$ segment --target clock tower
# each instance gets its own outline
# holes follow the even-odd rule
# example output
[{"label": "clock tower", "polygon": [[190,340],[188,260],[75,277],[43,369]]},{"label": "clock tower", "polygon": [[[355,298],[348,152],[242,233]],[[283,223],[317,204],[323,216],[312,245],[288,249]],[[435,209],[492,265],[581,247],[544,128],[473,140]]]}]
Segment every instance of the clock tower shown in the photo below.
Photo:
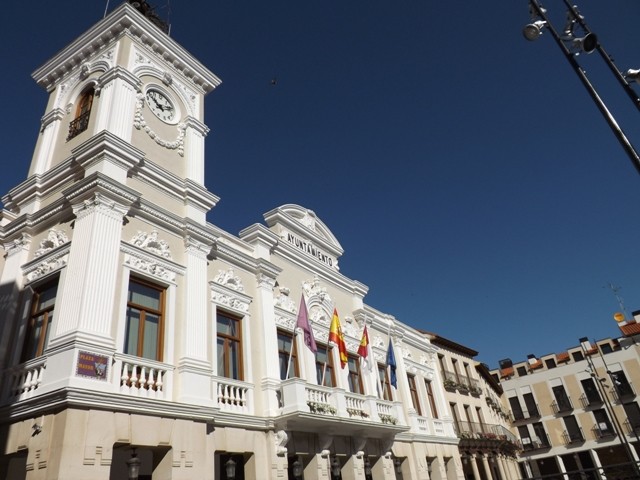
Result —
[{"label": "clock tower", "polygon": [[[219,79],[168,35],[166,27],[144,0],[123,3],[33,73],[34,80],[50,94],[27,178],[3,197],[2,229],[5,257],[0,272],[0,293],[7,306],[5,320],[0,325],[0,369],[6,372],[0,398],[10,419],[7,454],[25,458],[27,478],[103,479],[127,477],[116,469],[125,461],[112,461],[119,443],[172,449],[155,472],[174,470],[173,478],[211,478],[204,461],[180,474],[180,455],[193,455],[175,433],[177,418],[198,418],[198,430],[212,415],[211,307],[206,265],[217,236],[205,219],[219,199],[204,187],[204,143],[208,130],[204,122],[204,97],[220,84]],[[147,412],[150,405],[137,402],[140,396],[155,405],[157,417],[151,422],[134,418],[130,412]],[[26,424],[37,425],[37,434],[25,437],[20,433]],[[11,466],[0,464],[0,475],[10,479]],[[73,448],[74,438],[84,438],[85,450]],[[151,439],[136,438],[133,432],[153,433]]]}]

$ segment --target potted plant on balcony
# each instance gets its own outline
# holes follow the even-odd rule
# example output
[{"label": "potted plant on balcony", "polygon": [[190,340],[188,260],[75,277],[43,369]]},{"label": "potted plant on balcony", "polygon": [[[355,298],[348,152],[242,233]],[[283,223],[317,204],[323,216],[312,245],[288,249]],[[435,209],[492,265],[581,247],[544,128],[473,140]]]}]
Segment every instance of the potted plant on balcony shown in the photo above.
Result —
[{"label": "potted plant on balcony", "polygon": [[380,419],[382,423],[395,425],[397,424],[397,420],[394,416],[387,414],[379,414]]},{"label": "potted plant on balcony", "polygon": [[318,402],[308,401],[307,404],[309,407],[311,413],[316,413],[325,415],[328,414],[334,415],[337,413],[337,409],[329,404]]},{"label": "potted plant on balcony", "polygon": [[450,379],[446,379],[443,381],[443,385],[445,389],[450,390],[455,390],[458,386],[458,384],[454,381]]}]

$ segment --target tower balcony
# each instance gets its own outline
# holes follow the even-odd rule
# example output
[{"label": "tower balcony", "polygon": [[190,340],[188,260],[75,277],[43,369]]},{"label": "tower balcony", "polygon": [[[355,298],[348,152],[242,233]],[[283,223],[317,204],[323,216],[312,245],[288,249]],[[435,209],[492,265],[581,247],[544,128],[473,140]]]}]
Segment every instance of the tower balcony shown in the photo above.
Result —
[{"label": "tower balcony", "polygon": [[364,395],[346,392],[342,389],[321,386],[307,383],[304,379],[292,378],[282,382],[281,415],[277,419],[286,423],[288,427],[304,431],[323,431],[329,433],[335,432],[345,435],[366,435],[373,438],[380,438],[406,431],[410,428],[405,419],[401,403],[383,400],[371,395]]}]

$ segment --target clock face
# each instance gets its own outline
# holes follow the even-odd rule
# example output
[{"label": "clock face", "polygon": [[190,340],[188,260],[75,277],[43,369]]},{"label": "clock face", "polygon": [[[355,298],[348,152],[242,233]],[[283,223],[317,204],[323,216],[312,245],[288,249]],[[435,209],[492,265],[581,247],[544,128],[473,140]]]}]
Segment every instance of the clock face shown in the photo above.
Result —
[{"label": "clock face", "polygon": [[176,111],[171,101],[161,92],[155,89],[149,89],[146,93],[146,102],[151,112],[161,120],[168,123],[173,122],[176,116]]}]

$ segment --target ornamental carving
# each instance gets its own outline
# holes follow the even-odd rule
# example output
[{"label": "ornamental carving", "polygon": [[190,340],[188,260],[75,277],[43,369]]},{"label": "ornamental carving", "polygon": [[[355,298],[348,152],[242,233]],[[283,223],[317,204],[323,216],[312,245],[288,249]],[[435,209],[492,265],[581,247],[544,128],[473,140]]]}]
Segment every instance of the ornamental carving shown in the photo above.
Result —
[{"label": "ornamental carving", "polygon": [[287,317],[279,315],[276,315],[275,320],[276,325],[285,329],[293,331],[296,325],[296,320],[292,317]]},{"label": "ornamental carving", "polygon": [[221,292],[213,291],[211,296],[211,300],[217,304],[225,306],[235,310],[243,312],[247,312],[249,308],[249,304],[241,299]]},{"label": "ornamental carving", "polygon": [[175,272],[169,270],[161,264],[150,259],[145,259],[131,255],[128,255],[125,260],[125,264],[129,265],[132,268],[144,272],[161,279],[173,282],[176,276]]},{"label": "ornamental carving", "polygon": [[19,237],[11,241],[4,244],[3,247],[7,253],[8,256],[10,256],[17,252],[26,247],[30,244],[31,238],[27,233],[21,233]]},{"label": "ornamental carving", "polygon": [[142,111],[144,107],[144,95],[141,92],[137,95],[137,99],[134,120],[134,126],[136,129],[145,131],[158,145],[171,150],[177,150],[177,152],[180,156],[184,156],[184,142],[185,132],[187,127],[185,123],[179,123],[177,126],[178,133],[176,139],[172,141],[168,141],[160,138],[157,133],[152,130],[147,124],[142,114]]},{"label": "ornamental carving", "polygon": [[217,283],[225,286],[235,291],[240,292],[244,292],[244,287],[240,277],[236,276],[232,267],[226,271],[220,270],[217,276],[213,280]]},{"label": "ornamental carving", "polygon": [[331,300],[327,291],[326,287],[322,287],[317,276],[311,281],[307,281],[303,282],[303,289],[306,295],[310,302],[313,297],[318,297],[322,303],[327,297]]},{"label": "ornamental carving", "polygon": [[381,348],[385,348],[386,347],[385,343],[382,338],[378,335],[373,336],[372,345],[375,347]]},{"label": "ornamental carving", "polygon": [[63,231],[54,229],[50,229],[47,237],[40,242],[38,250],[37,249],[33,258],[37,258],[56,248],[65,243],[69,242],[69,239]]},{"label": "ornamental carving", "polygon": [[36,266],[34,270],[30,271],[26,276],[26,277],[29,282],[42,277],[56,270],[63,268],[67,263],[67,256],[65,251],[65,254],[54,258],[49,258],[43,261]]},{"label": "ornamental carving", "polygon": [[138,231],[131,240],[132,244],[167,259],[171,259],[172,257],[168,243],[164,240],[158,238],[158,232],[154,229],[150,234],[146,232]]},{"label": "ornamental carving", "polygon": [[159,77],[164,84],[180,91],[181,96],[189,105],[192,112],[197,112],[197,107],[196,102],[197,98],[196,94],[183,83],[179,81],[179,79],[163,69],[160,65],[153,62],[150,58],[136,50],[134,60],[135,66],[134,71],[138,76],[144,72],[138,70],[145,70],[152,75]]},{"label": "ornamental carving", "polygon": [[283,430],[278,430],[280,431],[275,432],[275,438],[274,438],[276,453],[279,456],[287,456],[287,450],[286,445],[288,441],[288,437],[287,433]]},{"label": "ornamental carving", "polygon": [[279,292],[274,301],[275,306],[295,314],[297,311],[295,303],[289,296],[290,292],[289,288],[284,287],[280,287]]}]

